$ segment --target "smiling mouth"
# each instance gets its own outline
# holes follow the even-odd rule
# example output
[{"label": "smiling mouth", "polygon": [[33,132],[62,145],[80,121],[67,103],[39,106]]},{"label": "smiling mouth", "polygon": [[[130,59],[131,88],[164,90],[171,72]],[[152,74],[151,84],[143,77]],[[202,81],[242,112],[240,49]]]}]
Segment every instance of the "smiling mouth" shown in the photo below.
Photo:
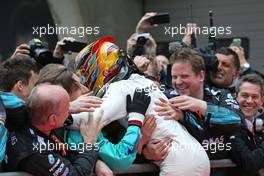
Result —
[{"label": "smiling mouth", "polygon": [[223,78],[224,76],[224,74],[222,73],[216,73],[215,77],[216,76],[218,78]]},{"label": "smiling mouth", "polygon": [[178,86],[177,89],[179,91],[184,91],[188,88],[184,87],[185,88],[181,87],[179,88]]},{"label": "smiling mouth", "polygon": [[244,107],[244,109],[249,110],[253,110],[255,108],[253,107]]},{"label": "smiling mouth", "polygon": [[243,109],[248,112],[255,110],[255,106],[243,106]]}]

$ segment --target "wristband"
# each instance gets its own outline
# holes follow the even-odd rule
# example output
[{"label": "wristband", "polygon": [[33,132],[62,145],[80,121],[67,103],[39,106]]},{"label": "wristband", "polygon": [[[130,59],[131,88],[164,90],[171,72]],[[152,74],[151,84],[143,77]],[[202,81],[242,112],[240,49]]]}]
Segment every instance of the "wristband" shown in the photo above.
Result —
[{"label": "wristband", "polygon": [[129,113],[128,116],[128,123],[129,127],[130,125],[134,125],[137,126],[141,128],[144,120],[144,115],[143,115],[139,113],[133,112],[134,113]]}]

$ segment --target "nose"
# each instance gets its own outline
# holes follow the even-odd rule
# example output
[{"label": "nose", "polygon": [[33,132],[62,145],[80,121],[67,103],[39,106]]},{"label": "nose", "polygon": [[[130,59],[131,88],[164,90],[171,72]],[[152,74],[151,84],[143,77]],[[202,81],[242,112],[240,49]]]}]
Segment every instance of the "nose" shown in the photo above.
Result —
[{"label": "nose", "polygon": [[250,96],[248,97],[247,97],[246,101],[247,103],[251,103],[253,100],[251,96]]},{"label": "nose", "polygon": [[175,83],[178,85],[183,83],[182,79],[179,77],[178,76],[175,80]]},{"label": "nose", "polygon": [[219,62],[217,68],[219,70],[223,69],[222,68],[222,64],[223,63]]}]

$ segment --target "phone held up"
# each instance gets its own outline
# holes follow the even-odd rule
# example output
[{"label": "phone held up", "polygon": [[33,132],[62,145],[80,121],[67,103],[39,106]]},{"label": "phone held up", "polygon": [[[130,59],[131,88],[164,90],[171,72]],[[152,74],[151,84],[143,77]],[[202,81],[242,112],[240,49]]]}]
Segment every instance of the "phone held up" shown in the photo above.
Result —
[{"label": "phone held up", "polygon": [[152,25],[155,24],[162,24],[169,23],[170,21],[170,17],[169,13],[165,12],[167,13],[159,13],[156,15],[150,18],[149,20]]}]

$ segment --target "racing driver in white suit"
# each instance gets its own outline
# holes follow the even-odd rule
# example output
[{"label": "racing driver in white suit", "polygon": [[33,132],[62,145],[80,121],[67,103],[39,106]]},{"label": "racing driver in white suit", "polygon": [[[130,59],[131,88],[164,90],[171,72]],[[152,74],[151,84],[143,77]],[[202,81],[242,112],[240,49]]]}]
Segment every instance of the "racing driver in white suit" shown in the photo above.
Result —
[{"label": "racing driver in white suit", "polygon": [[[144,77],[137,69],[128,56],[113,43],[113,39],[109,37],[105,37],[89,45],[82,50],[76,58],[76,73],[80,76],[81,82],[87,86],[96,95],[102,97],[103,102],[100,108],[96,109],[94,117],[97,117],[97,114],[103,110],[103,115],[102,119],[110,122],[121,119],[127,119],[126,102],[126,98],[128,94],[133,98],[135,90],[141,91],[139,90],[143,89],[150,94],[151,100],[150,104],[147,110],[146,114],[155,115],[157,126],[151,138],[154,139],[172,138],[172,144],[165,159],[157,164],[160,168],[160,175],[175,176],[206,176],[210,175],[210,164],[206,153],[203,148],[195,138],[190,135],[183,125],[174,120],[165,120],[154,111],[154,102],[159,100],[159,98],[167,99],[160,89],[154,84],[154,82]],[[79,126],[80,117],[81,118],[87,119],[87,113],[82,113],[77,115],[73,116],[74,120],[73,128]],[[143,121],[145,117],[135,116],[135,120]],[[139,130],[137,136],[141,135]]]}]

